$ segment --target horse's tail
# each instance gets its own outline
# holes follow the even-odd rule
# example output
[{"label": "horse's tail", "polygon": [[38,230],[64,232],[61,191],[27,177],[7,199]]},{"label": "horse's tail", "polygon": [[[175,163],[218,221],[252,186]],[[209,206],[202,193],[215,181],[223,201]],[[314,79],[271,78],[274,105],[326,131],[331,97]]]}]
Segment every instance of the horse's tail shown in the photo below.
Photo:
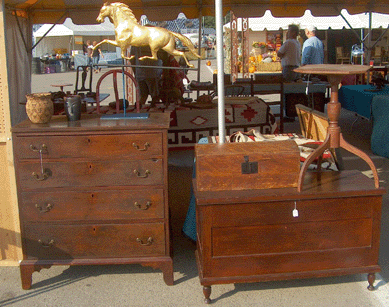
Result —
[{"label": "horse's tail", "polygon": [[197,54],[196,50],[193,44],[189,38],[185,36],[178,33],[169,31],[173,36],[177,38],[187,47],[188,47],[189,51],[194,55],[199,58],[201,58],[201,56]]}]

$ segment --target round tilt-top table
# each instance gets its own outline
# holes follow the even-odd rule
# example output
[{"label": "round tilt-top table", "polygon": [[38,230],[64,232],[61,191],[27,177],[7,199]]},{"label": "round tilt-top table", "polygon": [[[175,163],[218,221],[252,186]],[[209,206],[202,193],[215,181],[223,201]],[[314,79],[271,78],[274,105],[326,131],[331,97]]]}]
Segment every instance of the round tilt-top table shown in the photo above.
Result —
[{"label": "round tilt-top table", "polygon": [[306,74],[326,75],[331,86],[331,99],[327,106],[327,112],[329,120],[329,126],[327,131],[327,135],[324,141],[305,161],[300,171],[298,182],[298,192],[302,191],[303,180],[306,172],[309,166],[316,158],[320,158],[326,149],[343,148],[352,153],[358,156],[367,162],[373,173],[375,185],[376,188],[379,188],[379,183],[378,174],[375,166],[370,157],[366,153],[346,142],[343,137],[338,122],[341,109],[341,105],[338,100],[338,88],[341,81],[346,75],[363,74],[367,72],[371,67],[366,65],[351,65],[329,64],[319,64],[315,65],[307,65],[294,69],[295,72]]}]

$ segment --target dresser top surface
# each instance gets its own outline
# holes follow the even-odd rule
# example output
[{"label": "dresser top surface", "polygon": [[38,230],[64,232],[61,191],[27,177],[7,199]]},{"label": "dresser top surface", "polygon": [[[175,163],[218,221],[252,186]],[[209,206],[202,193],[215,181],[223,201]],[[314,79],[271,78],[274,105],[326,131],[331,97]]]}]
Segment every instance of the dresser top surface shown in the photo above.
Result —
[{"label": "dresser top surface", "polygon": [[250,186],[246,190],[206,191],[196,191],[196,183],[193,184],[195,196],[199,205],[203,205],[218,203],[228,203],[264,201],[289,200],[293,200],[319,198],[348,197],[367,196],[379,196],[385,194],[386,190],[382,188],[375,189],[374,185],[374,181],[356,170],[339,172],[331,171],[325,171],[321,173],[321,178],[318,177],[316,172],[307,172],[304,181],[303,190],[299,193],[296,188],[262,189],[250,189]]},{"label": "dresser top surface", "polygon": [[95,131],[111,129],[112,130],[123,130],[127,131],[136,130],[164,129],[168,129],[170,124],[170,113],[151,113],[147,119],[136,119],[132,118],[126,119],[102,119],[100,115],[92,115],[82,114],[81,120],[72,122],[69,122],[65,116],[53,116],[50,122],[46,124],[34,124],[28,119],[16,125],[12,128],[12,132],[16,133],[35,132],[46,132],[65,131],[69,132],[74,131]]}]

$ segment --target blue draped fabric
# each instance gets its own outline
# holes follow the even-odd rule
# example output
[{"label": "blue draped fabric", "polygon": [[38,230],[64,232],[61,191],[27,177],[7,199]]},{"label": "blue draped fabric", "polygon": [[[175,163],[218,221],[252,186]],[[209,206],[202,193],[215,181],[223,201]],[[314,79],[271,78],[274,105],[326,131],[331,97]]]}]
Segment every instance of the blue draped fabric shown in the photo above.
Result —
[{"label": "blue draped fabric", "polygon": [[380,95],[389,95],[389,86],[385,86],[379,91],[374,91],[377,87],[370,85],[352,85],[348,86],[342,86],[339,91],[338,99],[341,104],[342,108],[356,113],[359,115],[369,119],[371,118],[371,108],[373,97]]},{"label": "blue draped fabric", "polygon": [[[195,241],[197,240],[196,221],[196,202],[194,194],[192,188],[191,191],[190,204],[189,206],[184,224],[182,230],[185,235],[191,239]],[[208,139],[206,138],[201,138],[198,143],[199,144],[208,144]],[[194,162],[194,164],[192,178],[196,178],[195,164]]]}]

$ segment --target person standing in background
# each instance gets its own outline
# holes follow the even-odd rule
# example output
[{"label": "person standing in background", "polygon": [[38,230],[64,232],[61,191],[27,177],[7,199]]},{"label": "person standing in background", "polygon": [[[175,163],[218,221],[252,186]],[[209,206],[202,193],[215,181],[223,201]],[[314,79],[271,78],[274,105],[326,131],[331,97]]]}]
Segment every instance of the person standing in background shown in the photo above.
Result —
[{"label": "person standing in background", "polygon": [[[163,69],[162,74],[159,85],[160,85],[159,95],[160,99],[165,106],[165,107],[172,103],[173,104],[180,104],[184,102],[183,96],[185,89],[183,80],[185,79],[189,81],[186,76],[184,69]],[[162,65],[165,67],[181,67],[181,66],[174,57],[163,50],[158,51],[158,56],[162,61]]]},{"label": "person standing in background", "polygon": [[[152,100],[150,104],[150,108],[155,107],[156,103],[159,102],[159,90],[158,86],[161,69],[155,68],[155,66],[161,66],[162,62],[161,60],[156,61],[147,58],[142,60],[138,60],[143,56],[151,56],[150,46],[139,47],[131,46],[131,55],[135,56],[131,62],[131,64],[139,66],[135,68],[135,77],[137,81],[139,87],[140,95],[140,105],[143,106],[146,102],[149,95],[151,96]],[[152,68],[146,66],[154,66]]]},{"label": "person standing in background", "polygon": [[87,48],[87,54],[86,52],[87,58],[87,66],[92,66],[93,60],[92,61],[93,46],[90,41],[91,40],[87,40],[87,44],[86,42]]},{"label": "person standing in background", "polygon": [[299,74],[293,71],[296,68],[300,66],[301,52],[301,44],[297,41],[297,37],[299,32],[299,26],[292,24],[288,26],[288,30],[286,36],[286,40],[277,52],[277,56],[281,59],[282,71],[283,77],[285,81],[294,81],[299,78]]},{"label": "person standing in background", "polygon": [[86,55],[87,55],[88,50],[88,46],[86,42],[83,42],[83,54]]},{"label": "person standing in background", "polygon": [[[103,59],[104,57],[100,48],[97,48],[93,50],[92,55],[94,70],[95,73],[98,73],[102,69],[97,66],[99,62],[100,58],[100,54]],[[97,45],[97,41],[93,41],[93,45],[92,50],[93,48],[93,47]]]},{"label": "person standing in background", "polygon": [[308,38],[304,43],[303,45],[302,56],[302,65],[313,64],[323,64],[324,62],[324,48],[323,44],[320,39],[316,37],[316,28],[313,26],[309,26],[305,28],[305,33]]}]

